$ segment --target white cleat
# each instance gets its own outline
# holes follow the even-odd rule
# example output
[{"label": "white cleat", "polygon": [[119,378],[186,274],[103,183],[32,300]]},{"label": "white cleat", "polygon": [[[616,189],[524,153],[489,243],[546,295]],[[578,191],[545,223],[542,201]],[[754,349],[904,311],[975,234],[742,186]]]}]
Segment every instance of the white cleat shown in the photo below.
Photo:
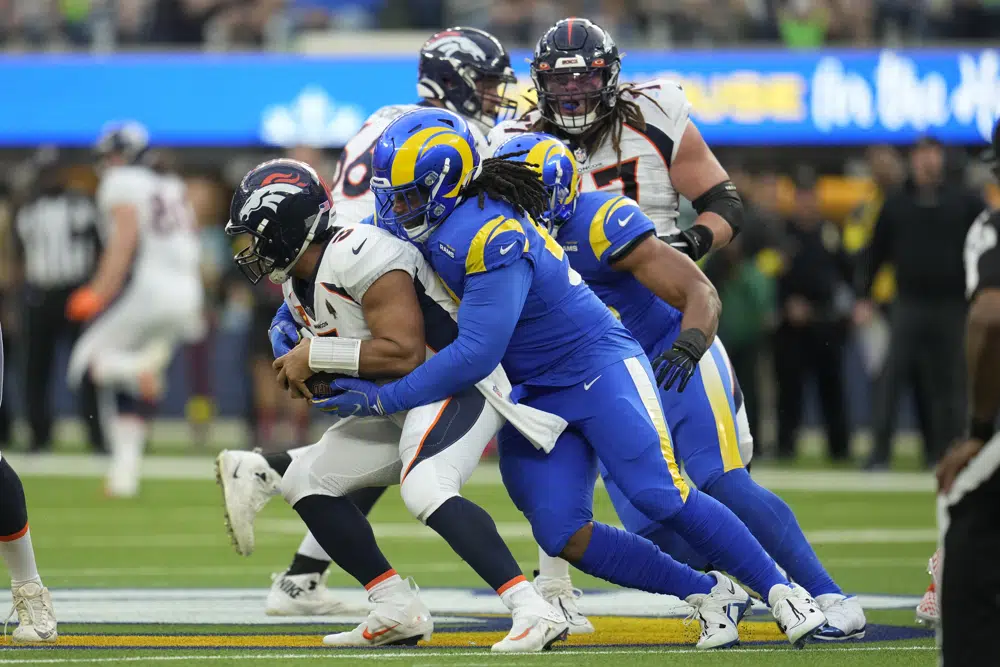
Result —
[{"label": "white cleat", "polygon": [[506,637],[492,646],[492,652],[503,653],[533,653],[551,649],[553,642],[565,640],[568,634],[568,625],[563,612],[550,604],[543,607],[518,607],[513,612],[512,628]]},{"label": "white cleat", "polygon": [[917,622],[934,628],[940,622],[940,614],[938,604],[937,588],[940,577],[940,561],[941,553],[939,548],[928,562],[928,572],[932,577],[931,583],[916,608],[916,618]]},{"label": "white cleat", "polygon": [[799,586],[774,585],[768,595],[771,611],[779,628],[785,633],[790,643],[797,648],[802,648],[806,641],[820,631],[826,625],[827,620],[817,601],[813,599],[805,589]]},{"label": "white cleat", "polygon": [[544,600],[564,614],[568,627],[569,634],[590,634],[595,632],[595,628],[587,617],[581,613],[575,601],[582,596],[582,591],[573,587],[571,581],[567,578],[536,576],[533,583]]},{"label": "white cleat", "polygon": [[225,513],[225,523],[235,549],[241,555],[248,556],[253,552],[255,544],[254,521],[256,516],[273,496],[279,493],[280,476],[267,463],[264,457],[258,452],[223,450],[215,460],[216,480],[222,490]]},{"label": "white cleat", "polygon": [[49,643],[56,642],[58,637],[57,624],[49,590],[33,580],[16,587],[12,585],[13,607],[9,614],[8,619],[16,612],[18,617],[18,625],[12,633],[12,642],[16,644],[25,643]]},{"label": "white cleat", "polygon": [[932,583],[924,594],[916,608],[916,619],[918,623],[934,628],[940,621],[940,615],[936,590],[936,586]]},{"label": "white cleat", "polygon": [[864,638],[866,631],[866,616],[856,596],[848,596],[837,594],[826,594],[815,597],[815,599],[827,620],[827,626],[819,631],[813,639],[827,641],[841,641]]},{"label": "white cleat", "polygon": [[702,630],[696,649],[723,649],[739,645],[738,625],[750,607],[751,601],[748,593],[732,580],[717,571],[708,573],[718,581],[708,594],[699,594],[688,596],[685,601],[694,608],[689,618],[698,617]]},{"label": "white cleat", "polygon": [[353,613],[363,611],[349,606],[335,598],[326,586],[326,582],[329,572],[321,573],[308,573],[297,575],[289,575],[285,573],[276,573],[272,575],[272,585],[267,598],[266,614],[270,616],[321,616]]},{"label": "white cleat", "polygon": [[414,595],[405,608],[397,610],[387,609],[383,606],[382,611],[392,616],[382,615],[379,608],[370,611],[365,621],[356,628],[348,632],[326,635],[323,639],[323,643],[328,646],[345,647],[372,647],[392,645],[414,646],[421,640],[430,641],[433,631],[433,620],[427,607]]}]

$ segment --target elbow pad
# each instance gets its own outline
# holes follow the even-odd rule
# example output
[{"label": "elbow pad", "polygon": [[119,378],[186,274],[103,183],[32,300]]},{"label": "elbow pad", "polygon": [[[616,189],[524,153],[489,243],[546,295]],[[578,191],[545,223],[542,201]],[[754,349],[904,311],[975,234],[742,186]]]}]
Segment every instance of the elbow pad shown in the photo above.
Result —
[{"label": "elbow pad", "polygon": [[742,201],[736,190],[735,186],[731,181],[727,180],[712,187],[691,203],[693,207],[699,215],[706,212],[712,212],[723,218],[732,228],[734,238],[738,235],[744,220],[744,209]]}]

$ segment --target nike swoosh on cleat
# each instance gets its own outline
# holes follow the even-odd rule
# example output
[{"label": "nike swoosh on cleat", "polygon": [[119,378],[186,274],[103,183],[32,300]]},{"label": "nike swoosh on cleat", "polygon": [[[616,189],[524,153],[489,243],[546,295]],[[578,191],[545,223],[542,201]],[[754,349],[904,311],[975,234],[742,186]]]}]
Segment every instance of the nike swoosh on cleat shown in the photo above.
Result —
[{"label": "nike swoosh on cleat", "polygon": [[375,639],[383,635],[396,628],[399,624],[393,626],[371,633],[367,627],[367,625],[365,629],[362,634],[364,639],[370,641]]},{"label": "nike swoosh on cleat", "polygon": [[518,636],[509,638],[512,641],[518,641],[524,639],[530,632],[531,628],[529,628],[519,635]]}]

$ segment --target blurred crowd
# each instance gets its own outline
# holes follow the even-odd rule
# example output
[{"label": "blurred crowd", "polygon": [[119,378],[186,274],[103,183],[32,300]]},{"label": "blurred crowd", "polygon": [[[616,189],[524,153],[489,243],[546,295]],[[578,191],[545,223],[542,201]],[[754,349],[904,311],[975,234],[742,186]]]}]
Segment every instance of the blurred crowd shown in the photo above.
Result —
[{"label": "blurred crowd", "polygon": [[984,40],[1000,35],[1000,0],[0,0],[0,42],[10,47],[66,46],[108,48],[127,46],[174,45],[181,47],[235,48],[264,45],[282,49],[294,35],[309,31],[343,32],[380,29],[430,30],[453,23],[487,27],[510,46],[530,46],[543,29],[566,15],[588,16],[609,29],[624,46],[711,46],[746,40],[779,43],[791,48],[812,48],[828,45],[861,45],[942,40]]}]

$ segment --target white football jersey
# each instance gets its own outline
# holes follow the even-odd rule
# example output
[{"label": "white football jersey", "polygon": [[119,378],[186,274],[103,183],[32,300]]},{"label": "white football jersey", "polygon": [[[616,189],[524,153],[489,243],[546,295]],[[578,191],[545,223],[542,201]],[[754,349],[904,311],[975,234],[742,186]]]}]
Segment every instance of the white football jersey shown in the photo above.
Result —
[{"label": "white football jersey", "polygon": [[[689,120],[691,106],[678,83],[663,78],[635,87],[657,102],[640,95],[632,96],[642,112],[647,127],[641,130],[626,124],[622,132],[620,161],[609,137],[588,156],[571,139],[567,142],[574,150],[582,175],[581,192],[600,190],[621,193],[637,201],[641,209],[653,222],[659,235],[668,235],[677,231],[679,196],[670,179],[670,168]],[[531,131],[540,118],[538,110],[530,112],[518,120],[503,122],[489,133],[489,144],[492,150],[515,134]]]},{"label": "white football jersey", "polygon": [[139,165],[111,166],[103,175],[97,191],[97,205],[104,222],[104,233],[106,241],[112,209],[121,205],[133,205],[138,214],[139,242],[134,260],[133,271],[139,275],[148,274],[163,278],[165,274],[200,278],[199,265],[199,243],[196,234],[194,213],[187,196],[186,186],[180,178],[174,175],[162,175],[148,167]]},{"label": "white football jersey", "polygon": [[[415,104],[385,106],[374,112],[365,122],[360,130],[345,146],[336,165],[333,177],[332,194],[339,222],[350,224],[359,222],[374,212],[375,201],[370,189],[372,154],[376,142],[388,125],[402,114],[421,107]],[[485,137],[475,124],[470,122],[469,125],[476,139],[481,154],[484,155],[487,146]]]},{"label": "white football jersey", "polygon": [[282,284],[283,296],[299,326],[307,328],[314,336],[336,336],[370,341],[372,336],[365,320],[361,304],[367,290],[382,276],[392,271],[403,270],[413,278],[423,314],[429,355],[452,342],[457,334],[457,306],[416,247],[375,226],[366,224],[336,225],[334,234],[325,248],[312,285],[293,278]]}]

